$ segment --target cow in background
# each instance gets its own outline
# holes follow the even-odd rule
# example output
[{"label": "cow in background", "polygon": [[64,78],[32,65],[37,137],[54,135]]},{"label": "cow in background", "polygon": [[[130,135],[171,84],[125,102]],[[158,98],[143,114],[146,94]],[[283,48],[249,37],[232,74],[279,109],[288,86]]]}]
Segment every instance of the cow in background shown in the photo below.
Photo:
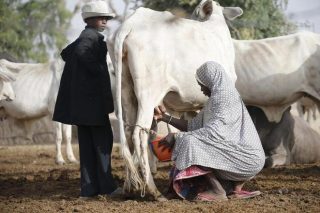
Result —
[{"label": "cow in background", "polygon": [[[236,85],[246,105],[249,105],[251,110],[250,114],[255,124],[267,156],[265,167],[272,167],[280,165],[287,165],[291,163],[309,163],[319,161],[318,152],[320,149],[319,135],[305,122],[300,118],[291,115],[289,111],[290,105],[306,96],[314,103],[320,105],[320,35],[309,32],[301,32],[290,35],[258,40],[234,40],[236,59],[235,67],[238,78]],[[258,107],[263,110],[261,112],[257,107],[254,111],[252,106]],[[304,140],[301,140],[304,133]],[[304,147],[303,143],[308,147]],[[311,147],[315,150],[309,149]]]},{"label": "cow in background", "polygon": [[236,84],[238,90],[246,105],[256,106],[262,109],[265,113],[269,121],[280,121],[283,113],[288,107],[302,97],[306,95],[318,104],[320,103],[320,35],[309,32],[301,32],[295,34],[258,40],[233,40],[236,55],[235,63],[235,67],[238,78]]},{"label": "cow in background", "polygon": [[262,110],[256,107],[248,106],[247,108],[257,130],[267,157],[265,164],[265,167],[272,167],[285,165],[289,165],[292,163],[302,164],[309,163],[314,163],[320,161],[320,135],[308,125],[308,123],[298,116],[293,116],[290,112],[290,107],[284,112],[280,122],[270,122]]},{"label": "cow in background", "polygon": [[[140,8],[123,23],[112,41],[107,42],[111,57],[114,62],[117,83],[116,99],[118,108],[117,113],[120,131],[120,141],[122,145],[122,153],[126,161],[127,171],[127,177],[124,188],[130,189],[131,182],[135,188],[142,190],[143,194],[146,186],[151,194],[159,200],[163,199],[155,185],[150,170],[148,158],[148,130],[151,126],[153,114],[153,108],[163,102],[167,108],[177,111],[189,111],[201,108],[207,99],[201,92],[197,85],[195,78],[196,69],[205,62],[212,60],[219,62],[233,81],[236,81],[236,75],[234,71],[234,55],[233,46],[229,30],[226,24],[223,14],[228,17],[234,18],[242,14],[242,10],[238,8],[222,8],[215,2],[211,0],[203,0],[195,11],[202,17],[202,22],[178,18],[167,12],[158,12],[143,8]],[[134,164],[128,144],[133,144],[133,148],[138,159],[143,180]]]},{"label": "cow in background", "polygon": [[[58,90],[63,66],[63,62],[59,60],[48,63],[40,63],[34,64],[10,62],[4,59],[0,59],[0,67],[4,67],[12,72],[17,73],[16,79],[17,80],[11,83],[16,96],[13,102],[1,102],[0,106],[4,108],[6,113],[12,117],[18,119],[36,119],[48,115],[52,115]],[[65,163],[61,151],[61,146],[62,140],[66,141],[66,147],[67,159],[74,164],[78,162],[74,156],[71,144],[71,139],[72,129],[71,125],[67,125],[56,122],[54,122],[56,141],[56,163],[61,164]],[[28,125],[26,125],[26,129],[28,129]]]}]

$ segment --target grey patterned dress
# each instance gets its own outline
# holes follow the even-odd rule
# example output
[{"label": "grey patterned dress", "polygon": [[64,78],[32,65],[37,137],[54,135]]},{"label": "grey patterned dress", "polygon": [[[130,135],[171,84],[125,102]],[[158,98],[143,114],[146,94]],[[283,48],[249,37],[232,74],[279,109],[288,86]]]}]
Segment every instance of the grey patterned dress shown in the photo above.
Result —
[{"label": "grey patterned dress", "polygon": [[221,178],[226,180],[241,181],[248,180],[257,174],[263,167],[265,160],[265,155],[258,135],[254,125],[240,96],[234,85],[225,72],[221,65],[215,62],[206,62],[197,70],[196,77],[199,82],[207,87],[211,89],[211,95],[207,103],[197,116],[188,123],[188,132],[178,132],[175,146],[173,150],[172,160],[175,161],[176,169],[183,170],[192,165],[202,166],[215,169],[216,174]]}]

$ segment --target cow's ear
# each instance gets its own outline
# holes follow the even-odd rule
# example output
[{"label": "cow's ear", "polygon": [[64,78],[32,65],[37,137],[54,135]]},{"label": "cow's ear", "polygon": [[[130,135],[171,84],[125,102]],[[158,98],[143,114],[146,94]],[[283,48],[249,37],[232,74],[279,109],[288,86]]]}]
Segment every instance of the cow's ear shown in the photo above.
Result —
[{"label": "cow's ear", "polygon": [[212,0],[208,0],[203,3],[199,5],[201,6],[197,9],[196,10],[196,14],[192,16],[198,17],[196,18],[199,20],[204,21],[208,20],[211,16],[213,12],[213,4]]},{"label": "cow's ear", "polygon": [[229,20],[233,20],[238,17],[242,15],[243,14],[243,10],[239,7],[224,7],[223,10],[223,14],[225,17],[226,18]]},{"label": "cow's ear", "polygon": [[206,19],[210,17],[213,11],[213,5],[212,1],[206,1],[203,5],[202,9],[204,16],[205,14]]}]

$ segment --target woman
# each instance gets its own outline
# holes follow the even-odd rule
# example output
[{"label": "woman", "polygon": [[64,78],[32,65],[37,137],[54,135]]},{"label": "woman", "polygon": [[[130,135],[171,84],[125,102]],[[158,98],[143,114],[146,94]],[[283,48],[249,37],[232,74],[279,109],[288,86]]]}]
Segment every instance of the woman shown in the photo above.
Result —
[{"label": "woman", "polygon": [[243,183],[249,180],[255,176],[263,167],[265,159],[264,152],[258,134],[242,100],[232,81],[229,79],[221,65],[215,62],[206,62],[196,71],[196,78],[204,95],[209,97],[207,103],[197,116],[188,122],[184,120],[174,118],[164,113],[166,108],[162,107],[156,107],[154,118],[168,123],[183,131],[179,133],[171,133],[159,144],[173,150],[172,159],[175,163],[175,167],[171,173],[171,185],[176,193],[181,197],[185,199],[191,199],[211,201],[216,200],[227,200],[227,194],[229,198],[247,198],[259,195],[260,191],[250,192],[242,190]]}]

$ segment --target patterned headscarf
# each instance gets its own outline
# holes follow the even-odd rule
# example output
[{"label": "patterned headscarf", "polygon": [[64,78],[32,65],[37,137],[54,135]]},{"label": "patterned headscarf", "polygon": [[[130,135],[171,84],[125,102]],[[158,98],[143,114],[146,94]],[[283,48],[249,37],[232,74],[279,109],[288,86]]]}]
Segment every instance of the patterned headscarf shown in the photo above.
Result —
[{"label": "patterned headscarf", "polygon": [[196,78],[198,81],[209,89],[210,89],[211,93],[209,100],[214,108],[214,114],[219,114],[219,117],[224,117],[227,112],[231,107],[235,100],[240,101],[240,96],[236,90],[234,84],[231,80],[226,73],[224,69],[219,63],[212,61],[208,61],[199,68],[196,73]]},{"label": "patterned headscarf", "polygon": [[221,86],[222,77],[223,79],[225,74],[223,67],[219,64],[213,61],[209,61],[205,63],[197,70],[196,75],[196,79],[202,84],[210,89],[212,93],[216,88],[217,88]]}]

